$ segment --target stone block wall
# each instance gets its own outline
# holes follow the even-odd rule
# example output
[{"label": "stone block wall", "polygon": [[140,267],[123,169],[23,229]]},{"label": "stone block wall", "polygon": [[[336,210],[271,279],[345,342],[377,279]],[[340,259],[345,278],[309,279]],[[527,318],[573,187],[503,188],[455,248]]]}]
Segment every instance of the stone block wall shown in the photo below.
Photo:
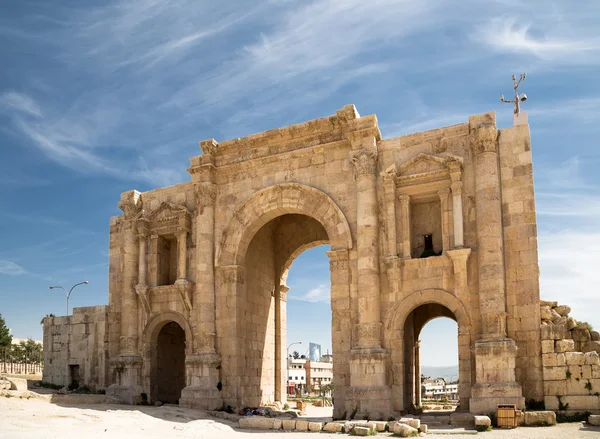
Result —
[{"label": "stone block wall", "polygon": [[537,236],[532,159],[529,130],[529,125],[520,125],[500,130],[499,147],[502,194],[502,216],[504,235],[506,281],[507,327],[508,336],[516,342],[518,350],[516,361],[516,378],[521,385],[526,399],[541,399],[542,393],[541,351],[539,325],[539,274]]},{"label": "stone block wall", "polygon": [[593,331],[587,323],[581,323],[569,316],[570,308],[564,305],[560,306],[555,302],[548,302],[542,301],[540,306],[541,322],[541,336],[544,395],[544,400],[547,410],[574,410],[600,412],[600,358],[598,354],[600,350],[600,333]]},{"label": "stone block wall", "polygon": [[59,385],[67,386],[76,380],[80,386],[85,385],[94,390],[103,389],[107,386],[108,360],[108,340],[109,334],[108,323],[109,319],[107,306],[94,306],[90,307],[74,308],[72,316],[58,317],[45,317],[44,322],[44,333],[43,344],[44,362],[43,381]]}]

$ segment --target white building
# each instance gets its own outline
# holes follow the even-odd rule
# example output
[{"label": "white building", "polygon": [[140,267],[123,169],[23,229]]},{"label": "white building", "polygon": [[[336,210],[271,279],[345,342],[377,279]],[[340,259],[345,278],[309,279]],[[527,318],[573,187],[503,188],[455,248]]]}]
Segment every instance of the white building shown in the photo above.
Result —
[{"label": "white building", "polygon": [[307,361],[306,359],[297,359],[289,358],[288,361],[288,383],[287,381],[288,394],[303,394],[306,390],[306,370],[304,366]]},{"label": "white building", "polygon": [[323,384],[332,384],[333,378],[333,364],[329,362],[319,362],[307,361],[305,365],[307,381],[308,392],[318,392]]}]

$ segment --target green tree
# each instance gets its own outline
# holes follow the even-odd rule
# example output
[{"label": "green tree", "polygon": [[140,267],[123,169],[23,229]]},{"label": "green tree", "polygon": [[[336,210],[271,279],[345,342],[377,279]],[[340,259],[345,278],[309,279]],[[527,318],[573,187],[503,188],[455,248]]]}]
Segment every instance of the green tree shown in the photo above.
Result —
[{"label": "green tree", "polygon": [[292,353],[293,359],[298,359],[300,356],[299,352],[297,351],[293,351],[293,355]]},{"label": "green tree", "polygon": [[0,349],[5,348],[9,348],[11,345],[12,341],[12,337],[10,333],[9,329],[6,325],[5,321],[1,314],[0,315]]}]

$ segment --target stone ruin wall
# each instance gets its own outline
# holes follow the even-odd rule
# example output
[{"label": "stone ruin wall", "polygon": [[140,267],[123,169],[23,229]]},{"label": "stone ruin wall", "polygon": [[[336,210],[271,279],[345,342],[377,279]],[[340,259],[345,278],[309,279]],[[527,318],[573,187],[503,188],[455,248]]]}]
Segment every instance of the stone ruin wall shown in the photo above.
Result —
[{"label": "stone ruin wall", "polygon": [[109,315],[107,306],[92,306],[88,307],[73,308],[73,316],[53,317],[45,317],[43,321],[44,328],[43,343],[44,367],[42,380],[56,385],[69,386],[74,379],[80,385],[87,385],[92,391],[107,388],[108,357]]},{"label": "stone ruin wall", "polygon": [[594,413],[600,413],[600,346],[600,333],[591,329],[589,323],[579,322],[569,315],[571,308],[565,305],[559,305],[555,302],[540,301],[541,321],[542,357],[544,388],[544,402],[547,410],[590,411]]}]

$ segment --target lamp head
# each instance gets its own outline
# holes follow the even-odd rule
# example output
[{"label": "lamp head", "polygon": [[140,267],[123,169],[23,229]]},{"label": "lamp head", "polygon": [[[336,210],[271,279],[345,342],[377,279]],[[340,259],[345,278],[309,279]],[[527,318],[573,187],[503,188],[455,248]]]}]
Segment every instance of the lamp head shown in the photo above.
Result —
[{"label": "lamp head", "polygon": [[527,99],[527,95],[525,93],[521,93],[519,97],[519,100],[523,102],[525,102]]},{"label": "lamp head", "polygon": [[88,282],[87,280],[82,283],[84,284],[89,284],[89,280]]}]

